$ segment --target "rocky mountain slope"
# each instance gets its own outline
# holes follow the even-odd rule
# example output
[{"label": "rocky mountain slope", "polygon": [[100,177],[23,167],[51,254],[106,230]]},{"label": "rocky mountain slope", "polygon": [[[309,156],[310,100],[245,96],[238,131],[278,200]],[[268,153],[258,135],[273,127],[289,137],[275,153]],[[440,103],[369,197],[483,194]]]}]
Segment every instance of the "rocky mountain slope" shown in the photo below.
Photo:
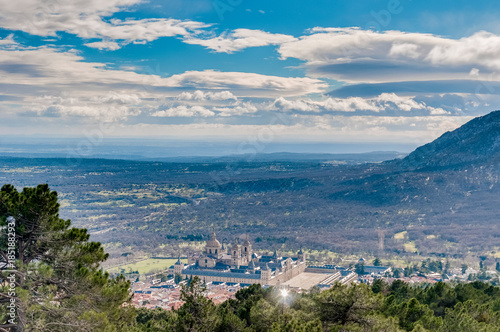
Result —
[{"label": "rocky mountain slope", "polygon": [[474,163],[478,165],[484,163],[489,164],[498,163],[500,154],[500,111],[495,111],[481,117],[475,118],[454,131],[447,132],[434,141],[418,148],[401,161],[401,165],[405,167],[416,169],[439,167],[455,167],[466,166]]}]

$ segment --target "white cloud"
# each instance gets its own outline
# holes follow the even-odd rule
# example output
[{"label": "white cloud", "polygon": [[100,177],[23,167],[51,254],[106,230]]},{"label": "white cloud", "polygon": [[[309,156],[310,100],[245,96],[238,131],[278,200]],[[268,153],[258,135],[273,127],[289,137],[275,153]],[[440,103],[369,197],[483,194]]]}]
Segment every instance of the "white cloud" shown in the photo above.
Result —
[{"label": "white cloud", "polygon": [[96,48],[100,50],[110,50],[112,51],[120,49],[121,47],[119,44],[113,41],[102,41],[98,42],[95,42],[83,44],[86,46],[92,48]]},{"label": "white cloud", "polygon": [[[142,44],[153,41],[162,37],[179,37],[189,44],[201,45],[214,51],[230,53],[250,47],[257,47],[271,45],[277,45],[295,40],[294,37],[282,34],[275,34],[259,30],[243,29],[237,29],[214,37],[215,32],[206,31],[213,25],[195,21],[169,18],[127,19],[123,20],[110,17],[119,12],[132,11],[135,5],[142,4],[144,0],[109,0],[105,1],[95,0],[82,1],[84,0],[67,1],[51,0],[44,2],[36,0],[22,0],[16,1],[0,0],[0,27],[9,30],[26,32],[33,35],[42,36],[56,36],[60,31],[72,34],[84,39],[100,39],[83,44],[89,47],[104,50],[116,50],[129,43]],[[201,37],[205,35],[212,35],[209,37]]]},{"label": "white cloud", "polygon": [[233,95],[230,91],[221,91],[215,92],[197,90],[193,92],[184,92],[177,96],[177,99],[182,100],[195,100],[199,101],[210,100],[218,101],[223,100],[237,100],[237,97]]},{"label": "white cloud", "polygon": [[467,79],[473,67],[485,74],[500,74],[500,36],[482,31],[460,39],[452,39],[429,34],[394,31],[378,32],[353,28],[316,28],[310,30],[311,34],[302,37],[298,40],[282,43],[278,50],[283,59],[290,58],[302,59],[312,75],[320,77],[328,77],[347,82],[386,82],[406,80],[430,80]]},{"label": "white cloud", "polygon": [[[188,117],[193,118],[228,117],[256,113],[258,106],[245,102],[245,98],[275,98],[279,96],[300,96],[325,91],[327,84],[317,79],[270,76],[252,73],[207,71],[191,71],[167,77],[151,74],[139,74],[129,70],[109,69],[104,63],[88,62],[75,50],[63,51],[48,47],[24,47],[17,44],[10,37],[0,48],[0,84],[9,95],[0,101],[0,105],[3,115],[14,116],[19,115],[35,117],[73,126],[92,120],[122,122],[133,117],[143,119],[150,114],[145,114],[140,110],[149,109],[156,109],[155,117]],[[159,106],[169,104],[168,109],[162,110]],[[178,105],[183,101],[187,105]]]},{"label": "white cloud", "polygon": [[415,44],[406,43],[403,43],[399,44],[393,44],[389,52],[389,55],[395,57],[407,57],[412,59],[416,59],[420,56],[419,47],[419,46]]},{"label": "white cloud", "polygon": [[255,105],[249,102],[245,102],[247,103],[242,103],[239,105],[234,106],[230,107],[214,107],[213,110],[219,112],[217,115],[223,117],[237,116],[242,115],[255,113],[259,110],[258,109]]},{"label": "white cloud", "polygon": [[281,34],[274,34],[259,30],[241,29],[237,29],[228,33],[224,33],[216,37],[205,39],[194,37],[189,37],[185,38],[184,43],[201,45],[216,52],[232,53],[250,47],[259,47],[271,45],[278,45],[296,40],[296,38],[292,36]]},{"label": "white cloud", "polygon": [[329,98],[324,101],[323,105],[324,109],[331,111],[349,112],[353,112],[361,110],[367,111],[378,112],[382,111],[386,109],[386,105],[379,105],[376,101],[368,99],[357,97],[351,97],[346,99],[334,98]]},{"label": "white cloud", "polygon": [[188,117],[192,118],[221,117],[227,117],[238,116],[256,113],[259,109],[259,105],[253,103],[249,101],[245,102],[236,101],[228,104],[227,100],[217,100],[217,103],[209,103],[205,100],[199,100],[193,101],[199,104],[192,104],[193,100],[182,100],[183,104],[179,104],[179,98],[166,99],[164,104],[158,107],[160,109],[150,114],[154,117]]},{"label": "white cloud", "polygon": [[141,43],[155,40],[161,37],[188,36],[192,34],[201,32],[201,29],[208,27],[209,25],[200,22],[188,21],[183,21],[175,19],[143,19],[141,20],[128,20],[124,21],[118,20],[110,20],[111,24],[104,24],[96,28],[96,34],[92,31],[87,35],[83,32],[77,34],[83,38],[107,38],[129,42]]},{"label": "white cloud", "polygon": [[215,115],[215,113],[201,106],[193,106],[189,107],[184,105],[181,105],[176,107],[165,110],[157,111],[151,114],[154,117],[210,117]]},{"label": "white cloud", "polygon": [[[65,92],[80,95],[92,95],[107,90],[130,90],[141,97],[167,95],[178,95],[179,88],[189,90],[195,89],[212,90],[203,92],[196,92],[196,98],[211,100],[235,99],[235,96],[297,96],[312,93],[324,92],[328,85],[319,79],[270,76],[252,73],[234,72],[221,72],[212,70],[198,71],[190,71],[168,77],[162,77],[158,75],[139,74],[131,71],[108,69],[104,63],[92,62],[85,62],[83,57],[76,52],[70,51],[65,52],[46,47],[34,48],[17,48],[14,50],[0,48],[0,83],[9,84],[15,83],[15,89],[21,89],[22,85],[32,87],[31,94],[43,91],[46,95],[50,90],[54,93]],[[3,76],[2,71],[8,74]]]},{"label": "white cloud", "polygon": [[[85,1],[81,0],[69,1],[50,0],[45,2],[41,2],[37,0],[22,0],[16,1],[0,0],[0,28],[16,31],[23,31],[33,35],[42,36],[56,36],[60,31],[72,34],[84,39],[100,39],[83,44],[89,47],[104,50],[116,50],[129,43],[142,44],[153,41],[162,37],[179,37],[189,44],[201,45],[218,52],[230,53],[250,47],[257,47],[271,45],[277,45],[295,40],[294,37],[282,34],[275,34],[259,30],[243,29],[237,29],[214,37],[215,32],[206,31],[214,25],[190,20],[182,20],[170,18],[127,19],[123,20],[111,18],[116,12],[133,11],[134,7],[144,2],[143,0],[91,0]],[[210,37],[201,37],[205,35],[210,35]]]},{"label": "white cloud", "polygon": [[17,45],[18,45],[18,43],[14,41],[13,36],[12,34],[2,39],[1,37],[0,40],[0,47],[10,46]]},{"label": "white cloud", "polygon": [[280,97],[274,101],[274,103],[270,105],[270,109],[287,110],[294,110],[310,112],[318,112],[319,108],[317,103],[310,100],[288,100],[282,97]]},{"label": "white cloud", "polygon": [[[161,37],[184,36],[199,32],[210,25],[195,21],[171,19],[147,19],[135,20],[131,19],[123,20],[112,19],[108,21],[103,19],[112,15],[117,12],[123,11],[143,2],[142,0],[89,0],[61,1],[55,0],[43,2],[36,0],[22,0],[16,1],[0,0],[0,27],[10,30],[20,30],[33,35],[44,36],[54,36],[59,32],[66,32],[85,39],[121,40],[121,45],[133,42],[138,43],[154,40]],[[89,47],[100,47],[109,49],[110,43],[101,44],[89,43]],[[119,44],[115,44],[112,49],[116,49]]]},{"label": "white cloud", "polygon": [[[289,115],[306,114],[311,117],[317,117],[326,114],[349,114],[349,116],[358,116],[362,114],[377,114],[377,116],[402,116],[445,115],[450,113],[439,106],[428,105],[422,100],[417,101],[414,97],[400,96],[390,93],[385,93],[373,98],[350,97],[346,98],[324,98],[320,100],[315,100],[308,98],[294,98],[290,99],[281,97],[274,100],[254,100],[245,98],[236,101],[220,100],[215,102],[205,99],[205,95],[198,91],[200,97],[196,99],[192,96],[198,94],[186,92],[181,94],[184,99],[178,97],[165,99],[163,108],[167,108],[166,112],[161,110],[152,114],[156,117],[171,117],[175,116],[196,117],[232,117],[251,116],[256,122],[265,121],[256,119],[265,119],[276,112],[285,113]],[[240,117],[239,121],[245,122]]]},{"label": "white cloud", "polygon": [[0,75],[0,83],[8,83],[24,84],[32,86],[43,86],[54,89],[60,89],[66,86],[75,86],[79,84],[92,84],[90,85],[121,83],[127,83],[136,85],[149,76],[145,75],[140,75],[133,72],[114,70],[107,70],[104,63],[89,62],[85,62],[83,58],[73,51],[65,52],[61,52],[52,48],[42,47],[40,48],[31,48],[19,49],[15,51],[5,50],[0,50],[0,68],[6,65],[17,66],[15,71],[11,71],[8,76],[4,75]]},{"label": "white cloud", "polygon": [[396,112],[400,115],[404,113],[419,111],[424,111],[430,115],[438,115],[449,114],[444,109],[427,105],[422,101],[416,102],[413,97],[403,96],[399,96],[393,93],[384,93],[374,98],[363,98],[359,97],[339,98],[328,98],[319,101],[315,100],[299,98],[291,100],[283,98],[279,98],[269,105],[268,109],[286,111],[295,111],[319,113],[327,111],[334,112],[340,112],[353,113],[359,111],[366,111],[378,113],[382,112],[391,111]]},{"label": "white cloud", "polygon": [[166,80],[173,86],[177,86],[212,89],[230,89],[233,94],[236,91],[240,90],[240,95],[253,96],[268,96],[274,93],[278,93],[281,95],[296,96],[324,92],[328,85],[321,80],[304,77],[283,77],[263,75],[254,73],[228,72],[222,72],[211,70],[203,71],[190,71],[180,74],[171,76]]},{"label": "white cloud", "polygon": [[20,114],[26,116],[49,117],[78,117],[95,119],[107,122],[112,121],[123,120],[132,115],[137,115],[141,112],[138,105],[141,101],[137,96],[124,94],[110,93],[105,95],[88,98],[62,97],[58,96],[49,96],[35,97],[30,107],[26,107],[30,110]]},{"label": "white cloud", "polygon": [[142,101],[140,97],[134,94],[129,94],[113,92],[109,92],[108,94],[102,96],[94,97],[93,96],[92,100],[100,103],[112,104],[129,105],[139,105]]},{"label": "white cloud", "polygon": [[[111,69],[104,63],[88,62],[76,50],[64,51],[49,47],[24,47],[17,44],[12,35],[0,40],[0,84],[22,101],[8,110],[13,114],[34,115],[42,119],[77,126],[81,118],[123,122],[123,126],[143,121],[147,117],[184,117],[183,122],[193,122],[193,126],[178,126],[172,131],[188,137],[190,130],[213,134],[213,129],[222,128],[220,134],[243,135],[260,130],[273,114],[278,112],[294,120],[285,126],[284,135],[314,137],[329,137],[333,134],[340,139],[350,139],[365,132],[364,138],[403,137],[408,129],[419,134],[437,133],[457,125],[461,118],[446,119],[449,108],[441,107],[438,101],[428,102],[412,97],[387,92],[367,99],[362,97],[310,99],[306,95],[325,92],[328,86],[324,81],[309,77],[282,77],[252,73],[217,71],[213,70],[191,71],[169,76],[159,70],[150,75],[134,73],[134,68]],[[466,77],[480,78],[500,70],[500,61],[496,55],[500,49],[499,36],[483,32],[457,40],[432,35],[391,31],[383,33],[341,28],[312,29],[311,34],[300,38],[258,30],[238,29],[214,37],[202,38],[209,25],[199,22],[170,19],[117,20],[109,18],[112,14],[138,4],[140,0],[80,1],[47,6],[34,1],[8,2],[1,0],[0,26],[13,30],[21,30],[41,36],[54,36],[61,30],[88,40],[86,46],[103,50],[115,50],[128,43],[143,43],[162,37],[177,37],[189,44],[197,44],[217,52],[233,53],[249,47],[277,45],[282,58],[294,57],[303,61],[311,74],[353,82],[375,82],[399,79],[452,79]],[[133,124],[142,135],[153,135],[145,124]],[[0,102],[2,112],[13,102]],[[217,121],[232,125],[219,125]]]}]

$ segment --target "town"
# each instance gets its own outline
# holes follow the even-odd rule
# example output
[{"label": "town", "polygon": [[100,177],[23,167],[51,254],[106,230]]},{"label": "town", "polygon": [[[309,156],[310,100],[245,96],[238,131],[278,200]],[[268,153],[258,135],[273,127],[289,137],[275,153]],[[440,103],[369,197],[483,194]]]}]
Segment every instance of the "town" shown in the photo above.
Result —
[{"label": "town", "polygon": [[[189,283],[196,276],[201,280],[206,288],[205,296],[218,304],[235,297],[237,291],[256,283],[266,288],[272,286],[301,293],[315,288],[319,291],[331,288],[335,283],[346,284],[361,283],[372,285],[378,278],[390,284],[396,280],[400,280],[410,284],[432,284],[442,281],[446,282],[455,281],[465,282],[476,279],[481,271],[467,267],[446,269],[446,273],[439,273],[433,266],[440,267],[439,262],[429,262],[429,273],[423,273],[417,269],[394,269],[389,266],[382,266],[377,258],[371,265],[363,257],[349,266],[331,265],[308,265],[305,252],[301,249],[295,257],[283,257],[276,251],[271,255],[260,255],[252,249],[252,245],[247,234],[244,244],[239,245],[236,239],[232,246],[227,248],[217,240],[216,235],[213,231],[203,251],[190,254],[187,265],[179,258],[174,265],[161,273],[156,273],[143,278],[131,277],[133,297],[132,304],[137,307],[160,308],[167,310],[178,310],[184,303],[181,299],[181,286]],[[497,270],[483,270],[485,275],[498,279],[499,273],[497,265]]]}]

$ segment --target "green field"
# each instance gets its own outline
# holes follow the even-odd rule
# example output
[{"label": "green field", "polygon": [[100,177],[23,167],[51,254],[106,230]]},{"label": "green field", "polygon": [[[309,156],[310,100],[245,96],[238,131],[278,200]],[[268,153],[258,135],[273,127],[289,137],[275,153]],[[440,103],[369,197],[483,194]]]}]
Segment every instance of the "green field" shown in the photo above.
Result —
[{"label": "green field", "polygon": [[404,250],[407,252],[414,253],[418,252],[418,251],[415,245],[415,241],[411,241],[404,244]]},{"label": "green field", "polygon": [[[119,266],[118,267],[114,267],[108,270],[111,273],[120,273],[123,269],[125,273],[133,271],[137,271],[141,274],[146,274],[155,271],[164,270],[168,268],[175,263],[178,259],[147,259],[138,262]],[[181,259],[182,262],[187,263],[187,259]]]}]

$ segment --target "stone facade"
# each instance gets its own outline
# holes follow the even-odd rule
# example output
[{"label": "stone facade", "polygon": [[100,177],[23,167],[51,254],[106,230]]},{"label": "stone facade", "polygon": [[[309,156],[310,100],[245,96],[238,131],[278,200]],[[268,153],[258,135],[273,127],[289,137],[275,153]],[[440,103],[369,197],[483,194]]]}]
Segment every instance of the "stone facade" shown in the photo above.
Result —
[{"label": "stone facade", "polygon": [[232,247],[227,249],[217,240],[215,232],[213,232],[202,253],[194,254],[189,257],[187,266],[179,260],[176,264],[170,268],[168,272],[175,274],[180,274],[184,278],[186,277],[197,276],[206,282],[218,282],[248,284],[252,284],[257,283],[263,285],[279,285],[304,272],[306,268],[306,255],[300,250],[296,257],[282,257],[278,255],[276,250],[272,256],[259,255],[253,251],[252,246],[247,236],[243,244],[239,245],[236,238]]}]

